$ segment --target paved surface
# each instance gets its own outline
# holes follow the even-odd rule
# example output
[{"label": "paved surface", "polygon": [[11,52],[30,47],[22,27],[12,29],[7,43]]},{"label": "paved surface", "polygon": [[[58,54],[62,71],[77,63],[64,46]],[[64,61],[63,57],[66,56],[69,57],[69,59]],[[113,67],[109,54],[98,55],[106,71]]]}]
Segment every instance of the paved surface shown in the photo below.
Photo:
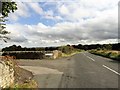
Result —
[{"label": "paved surface", "polygon": [[[99,56],[94,55],[87,52],[82,52],[84,53],[77,54],[73,56],[68,58],[64,58],[59,60],[25,60],[27,61],[22,60],[18,61],[19,65],[26,66],[34,66],[45,67],[53,69],[56,69],[61,72],[65,72],[64,73],[61,80],[59,84],[59,88],[117,88],[119,87],[118,82],[120,74],[118,70],[119,64],[119,62]],[[57,80],[53,79],[48,81],[53,82],[55,83],[56,81]],[[47,79],[42,78],[38,80],[40,81],[45,80]],[[46,87],[47,83],[42,86],[45,87]],[[54,84],[53,87],[55,87]],[[49,84],[48,86],[50,87]],[[55,75],[54,73],[53,75]],[[43,75],[44,77],[44,74]]]},{"label": "paved surface", "polygon": [[60,85],[60,83],[62,79],[61,80],[63,73],[63,72],[67,66],[68,63],[66,62],[67,60],[67,58],[63,58],[61,61],[61,59],[55,60],[17,60],[17,61],[20,66],[21,67],[27,70],[32,72],[34,75],[33,79],[38,83],[38,87],[41,88],[58,88]]},{"label": "paved surface", "polygon": [[105,58],[91,54],[87,52],[82,52],[84,53],[77,54],[72,57],[71,60],[74,63],[68,67],[72,69],[70,69],[64,74],[67,76],[63,77],[63,78],[62,82],[61,87],[70,88],[118,88],[118,83],[119,85],[118,80],[120,79],[118,79],[120,75],[118,72],[118,70],[119,62],[115,61],[114,61],[110,59]]},{"label": "paved surface", "polygon": [[[61,78],[63,74],[63,72],[59,72],[58,70],[48,68],[35,66],[20,66],[20,67],[32,72],[34,76],[33,78],[37,83],[39,88],[58,88],[59,86],[59,84],[61,80]],[[54,81],[56,82],[53,82]]]}]

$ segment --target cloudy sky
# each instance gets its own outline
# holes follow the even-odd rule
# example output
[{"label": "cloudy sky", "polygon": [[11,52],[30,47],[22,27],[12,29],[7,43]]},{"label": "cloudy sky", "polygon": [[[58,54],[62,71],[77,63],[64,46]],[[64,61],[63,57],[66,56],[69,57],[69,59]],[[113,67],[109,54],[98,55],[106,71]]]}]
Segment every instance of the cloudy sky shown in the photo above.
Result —
[{"label": "cloudy sky", "polygon": [[10,33],[11,32],[8,36],[12,39],[7,42],[9,43],[5,43],[2,41],[0,41],[2,43],[0,46],[3,47],[15,44],[20,45],[24,47],[35,47],[54,46],[70,44],[85,44],[106,43],[116,43],[118,38],[118,4],[119,0],[65,0],[35,0],[37,1],[28,0],[21,2],[17,0],[18,10],[13,13],[9,14],[6,31],[7,29]]}]

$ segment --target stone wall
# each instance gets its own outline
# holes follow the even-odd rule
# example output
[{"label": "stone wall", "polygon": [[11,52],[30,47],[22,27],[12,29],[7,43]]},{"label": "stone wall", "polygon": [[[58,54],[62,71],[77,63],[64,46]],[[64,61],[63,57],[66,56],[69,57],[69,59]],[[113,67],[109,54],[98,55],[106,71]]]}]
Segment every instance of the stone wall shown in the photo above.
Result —
[{"label": "stone wall", "polygon": [[0,58],[0,88],[4,88],[8,87],[14,83],[14,72],[13,68],[12,68],[8,65],[4,62],[6,61],[2,61]]},{"label": "stone wall", "polygon": [[54,50],[53,53],[53,59],[54,59],[58,58],[62,56],[62,52],[57,50]]}]

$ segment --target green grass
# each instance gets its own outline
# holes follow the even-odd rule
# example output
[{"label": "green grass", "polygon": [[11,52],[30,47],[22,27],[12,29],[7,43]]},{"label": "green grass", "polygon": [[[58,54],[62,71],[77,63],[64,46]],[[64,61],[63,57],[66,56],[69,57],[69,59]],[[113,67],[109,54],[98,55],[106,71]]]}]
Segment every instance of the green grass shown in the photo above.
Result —
[{"label": "green grass", "polygon": [[36,81],[32,80],[28,80],[30,81],[27,81],[21,84],[16,84],[12,85],[8,88],[5,89],[8,90],[17,90],[27,88],[31,88],[30,90],[32,90],[32,88],[33,88],[37,88],[37,84]]},{"label": "green grass", "polygon": [[65,54],[67,53],[62,53],[62,57],[69,57],[81,52],[82,51],[73,51],[72,53],[69,53]]},{"label": "green grass", "polygon": [[116,51],[117,52],[115,52],[111,50],[112,51],[106,50],[90,50],[92,51],[88,51],[93,54],[98,55],[112,59],[117,60],[119,60],[120,58],[120,53]]}]

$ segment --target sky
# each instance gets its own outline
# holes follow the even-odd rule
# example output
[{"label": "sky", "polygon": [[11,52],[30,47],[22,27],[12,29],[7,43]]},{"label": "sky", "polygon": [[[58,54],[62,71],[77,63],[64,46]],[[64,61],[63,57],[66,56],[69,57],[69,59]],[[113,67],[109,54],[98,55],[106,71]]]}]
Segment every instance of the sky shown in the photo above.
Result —
[{"label": "sky", "polygon": [[40,47],[57,46],[71,44],[96,44],[113,43],[117,43],[118,41],[118,4],[119,0],[25,0],[14,0],[17,4],[18,10],[13,13],[10,13],[8,19],[6,27],[6,30],[12,33],[6,35],[11,38],[7,43],[0,41],[1,44],[0,47],[4,47],[9,46],[14,44],[23,46],[24,47]]}]

